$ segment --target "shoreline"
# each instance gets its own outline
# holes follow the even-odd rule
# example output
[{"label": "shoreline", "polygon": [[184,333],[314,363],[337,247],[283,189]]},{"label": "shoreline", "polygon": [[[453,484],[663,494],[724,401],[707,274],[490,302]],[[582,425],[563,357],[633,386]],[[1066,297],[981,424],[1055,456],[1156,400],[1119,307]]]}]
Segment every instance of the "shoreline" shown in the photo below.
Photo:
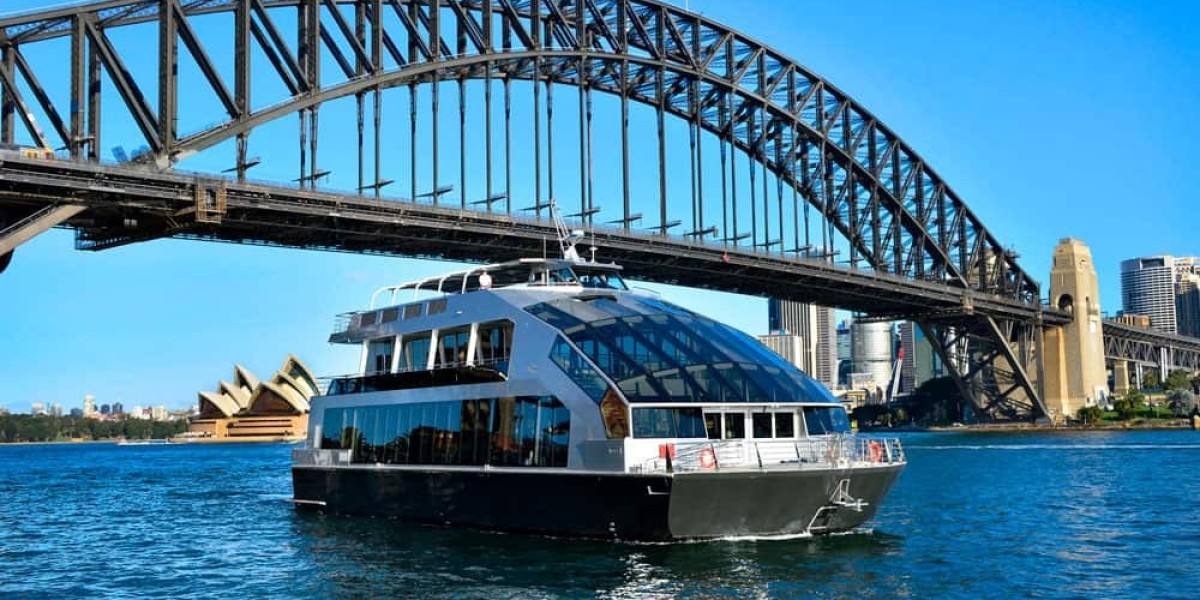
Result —
[{"label": "shoreline", "polygon": [[1129,431],[1194,431],[1190,421],[1183,419],[1173,422],[1164,423],[1128,422],[1082,425],[1065,425],[1059,426],[1024,423],[974,424],[955,426],[940,425],[923,427],[919,426],[910,426],[887,428],[858,429],[860,433],[899,432],[934,433],[959,432],[991,432],[1000,433],[1023,432],[1048,432],[1059,433]]}]

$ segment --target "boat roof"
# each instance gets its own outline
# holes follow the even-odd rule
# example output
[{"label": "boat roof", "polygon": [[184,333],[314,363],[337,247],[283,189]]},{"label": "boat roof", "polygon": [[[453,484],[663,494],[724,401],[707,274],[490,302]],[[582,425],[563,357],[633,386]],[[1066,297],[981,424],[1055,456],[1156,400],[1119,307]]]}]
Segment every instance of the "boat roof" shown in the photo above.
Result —
[{"label": "boat roof", "polygon": [[[575,259],[553,258],[523,258],[505,262],[493,263],[379,288],[372,295],[368,310],[377,308],[376,303],[382,293],[391,293],[390,304],[396,304],[398,293],[412,289],[414,300],[422,292],[431,292],[441,294],[459,294],[482,289],[528,285],[536,274],[568,269],[575,274],[588,273],[614,274],[619,277],[623,267],[614,263],[604,263]],[[485,272],[490,282],[481,283],[480,278]],[[579,285],[564,282],[563,285]]]}]

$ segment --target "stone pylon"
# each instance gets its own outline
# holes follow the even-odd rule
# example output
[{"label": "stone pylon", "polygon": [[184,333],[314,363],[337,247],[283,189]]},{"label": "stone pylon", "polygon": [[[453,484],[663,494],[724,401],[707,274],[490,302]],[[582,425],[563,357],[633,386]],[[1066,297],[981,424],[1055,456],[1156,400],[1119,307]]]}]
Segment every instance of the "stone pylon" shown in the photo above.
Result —
[{"label": "stone pylon", "polygon": [[1044,329],[1045,402],[1050,418],[1060,423],[1067,418],[1074,418],[1080,407],[1101,403],[1107,392],[1107,387],[1098,281],[1089,248],[1078,239],[1065,238],[1055,247],[1049,288],[1051,305],[1057,309],[1071,313],[1075,318],[1068,325]]}]

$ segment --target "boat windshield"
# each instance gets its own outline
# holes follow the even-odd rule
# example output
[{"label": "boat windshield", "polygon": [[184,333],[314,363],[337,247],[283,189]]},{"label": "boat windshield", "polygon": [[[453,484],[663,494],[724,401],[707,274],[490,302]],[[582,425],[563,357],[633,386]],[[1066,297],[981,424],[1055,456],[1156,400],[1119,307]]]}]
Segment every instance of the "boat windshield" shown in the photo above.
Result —
[{"label": "boat windshield", "polygon": [[661,300],[647,297],[621,295],[620,297],[562,298],[530,306],[526,310],[558,329],[617,385],[630,402],[765,403],[804,402],[837,403],[829,391],[757,341],[740,331]]}]

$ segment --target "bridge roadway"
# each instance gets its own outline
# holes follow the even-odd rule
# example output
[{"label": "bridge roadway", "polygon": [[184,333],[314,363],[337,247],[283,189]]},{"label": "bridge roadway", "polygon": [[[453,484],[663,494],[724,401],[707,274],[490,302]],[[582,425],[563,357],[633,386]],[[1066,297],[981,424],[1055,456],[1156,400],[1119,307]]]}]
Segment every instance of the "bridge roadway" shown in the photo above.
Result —
[{"label": "bridge roadway", "polygon": [[[511,214],[464,210],[398,200],[378,200],[352,195],[233,180],[219,177],[63,160],[6,159],[0,162],[0,223],[11,224],[54,205],[86,207],[60,225],[76,230],[77,249],[98,250],[163,237],[202,239],[323,250],[481,262],[543,254],[556,243],[552,223]],[[920,318],[933,322],[975,314],[1052,325],[1068,322],[1070,316],[1011,299],[941,283],[847,268],[819,259],[771,254],[742,247],[698,242],[688,238],[613,228],[597,228],[587,233],[597,248],[597,260],[620,262],[634,279],[816,303],[881,317]]]}]

